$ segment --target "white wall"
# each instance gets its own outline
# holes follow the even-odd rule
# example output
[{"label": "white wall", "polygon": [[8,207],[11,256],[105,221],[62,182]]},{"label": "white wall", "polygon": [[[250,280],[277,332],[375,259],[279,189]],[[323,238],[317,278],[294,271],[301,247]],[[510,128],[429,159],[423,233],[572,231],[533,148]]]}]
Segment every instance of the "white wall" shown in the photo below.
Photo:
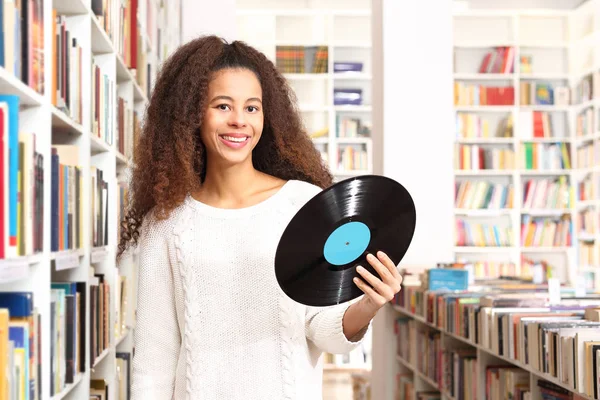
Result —
[{"label": "white wall", "polygon": [[[415,234],[409,250],[400,265],[419,264],[431,265],[453,258],[453,128],[452,3],[448,1],[431,0],[409,1],[387,0],[373,0],[373,25],[382,27],[381,43],[374,42],[374,54],[382,54],[381,78],[384,82],[381,103],[374,106],[374,110],[381,110],[383,123],[383,174],[392,178],[403,184],[412,195],[416,205],[417,223]],[[393,400],[398,363],[395,358],[396,341],[392,325],[397,315],[389,308],[383,308],[374,321],[373,346],[372,399]]]},{"label": "white wall", "polygon": [[420,1],[405,1],[383,0],[383,78],[385,83],[383,97],[383,130],[384,134],[383,173],[403,184],[413,196],[417,211],[417,224],[415,236],[403,263],[429,264],[451,259],[453,247],[453,141],[454,135],[452,61],[452,22],[451,3],[434,0]]},{"label": "white wall", "polygon": [[182,23],[182,42],[184,43],[200,35],[213,34],[219,35],[229,41],[235,40],[236,34],[236,13],[235,15],[236,0],[220,0],[216,1],[204,0],[183,0]]}]

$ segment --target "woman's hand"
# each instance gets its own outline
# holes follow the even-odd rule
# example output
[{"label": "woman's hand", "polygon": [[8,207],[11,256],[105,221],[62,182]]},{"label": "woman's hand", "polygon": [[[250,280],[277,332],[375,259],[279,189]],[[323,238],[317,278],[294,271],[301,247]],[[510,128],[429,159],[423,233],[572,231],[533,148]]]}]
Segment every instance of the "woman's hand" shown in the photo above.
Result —
[{"label": "woman's hand", "polygon": [[[400,291],[401,287],[402,278],[395,265],[391,259],[383,251],[378,251],[376,258],[373,254],[368,254],[367,259],[369,263],[377,272],[381,279],[372,274],[361,266],[357,267],[357,272],[361,275],[362,279],[355,277],[353,282],[366,294],[360,301],[365,309],[370,311],[374,314],[387,303],[393,299],[396,294]],[[370,287],[365,281],[371,285]]]}]

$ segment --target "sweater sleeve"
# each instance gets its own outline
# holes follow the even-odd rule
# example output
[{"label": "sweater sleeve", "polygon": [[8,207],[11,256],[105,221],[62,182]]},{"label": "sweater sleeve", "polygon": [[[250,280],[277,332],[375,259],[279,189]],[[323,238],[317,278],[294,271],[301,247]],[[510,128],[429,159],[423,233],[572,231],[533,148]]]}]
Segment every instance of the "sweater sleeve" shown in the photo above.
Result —
[{"label": "sweater sleeve", "polygon": [[343,318],[346,311],[351,303],[346,303],[329,307],[307,307],[306,316],[306,332],[307,338],[315,344],[321,351],[333,354],[344,354],[350,352],[361,344],[371,326],[371,322],[348,341],[343,331]]},{"label": "sweater sleeve", "polygon": [[147,224],[145,220],[140,237],[140,243],[136,325],[134,339],[135,353],[132,364],[132,400],[172,399],[174,391],[176,371],[181,339],[177,321],[172,272],[169,261],[166,234],[157,224]]}]

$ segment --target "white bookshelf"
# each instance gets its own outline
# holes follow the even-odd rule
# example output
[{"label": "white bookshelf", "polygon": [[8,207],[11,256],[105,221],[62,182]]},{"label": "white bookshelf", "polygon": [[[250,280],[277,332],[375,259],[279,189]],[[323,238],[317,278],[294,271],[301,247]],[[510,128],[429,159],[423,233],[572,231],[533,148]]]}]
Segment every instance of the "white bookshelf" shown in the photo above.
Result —
[{"label": "white bookshelf", "polygon": [[[143,76],[149,73],[150,88],[161,61],[180,43],[180,1],[139,0],[136,22],[140,36],[138,46],[145,57],[138,59],[138,71],[129,69],[119,48],[119,12],[111,12],[113,31],[107,33],[91,8],[94,0],[39,0],[43,13],[43,53],[44,63],[43,80],[46,91],[39,93],[21,81],[5,68],[0,67],[0,94],[18,94],[21,105],[19,112],[19,131],[35,134],[37,152],[43,156],[43,250],[38,253],[0,260],[0,292],[26,291],[33,293],[34,307],[41,316],[41,399],[88,399],[90,392],[90,379],[104,379],[109,389],[109,398],[118,398],[117,352],[132,353],[136,302],[137,255],[133,253],[126,256],[120,264],[116,265],[118,217],[118,184],[125,181],[130,158],[120,152],[116,144],[117,111],[111,109],[107,115],[108,126],[115,140],[111,142],[94,134],[92,127],[91,91],[92,87],[92,62],[98,63],[110,81],[115,82],[111,93],[114,98],[122,97],[138,115],[139,120],[143,118],[149,95]],[[50,313],[51,283],[57,281],[84,282],[87,294],[85,332],[86,367],[84,372],[76,375],[73,383],[60,386],[56,393],[51,393]],[[82,176],[82,247],[70,250],[51,252],[51,147],[60,144],[76,145]],[[66,26],[81,48],[81,96],[82,118],[79,122],[53,105],[51,87],[53,74],[52,51],[53,9],[66,18]],[[93,273],[103,274],[110,287],[109,332],[109,345],[90,367],[90,285],[94,280]],[[108,184],[107,244],[98,247],[92,246],[91,183],[91,166],[101,169]],[[127,309],[119,310],[117,284],[121,275],[127,278]],[[126,313],[125,326],[115,327],[120,310]],[[126,2],[111,0],[103,3],[115,9]]]},{"label": "white bookshelf", "polygon": [[[518,272],[524,265],[523,256],[531,263],[547,262],[552,268],[552,274],[563,282],[573,284],[582,273],[596,273],[596,277],[585,274],[585,278],[599,283],[600,260],[597,246],[591,269],[582,258],[580,247],[582,243],[598,243],[598,228],[588,234],[582,234],[579,219],[581,209],[590,209],[597,214],[598,202],[580,201],[579,183],[587,176],[591,177],[595,192],[598,182],[597,169],[600,164],[600,153],[594,148],[595,157],[586,164],[580,148],[587,143],[598,146],[599,127],[600,88],[588,88],[595,98],[583,101],[577,93],[583,79],[589,79],[600,72],[600,3],[596,0],[590,0],[573,9],[489,9],[456,11],[454,15],[454,82],[466,85],[481,85],[491,87],[513,86],[514,90],[514,103],[505,105],[479,105],[475,102],[455,103],[456,115],[472,114],[489,123],[490,137],[463,136],[457,127],[453,127],[456,146],[476,146],[487,151],[505,149],[513,152],[514,163],[504,168],[479,168],[455,169],[455,182],[470,182],[486,181],[492,184],[512,185],[514,195],[512,208],[474,209],[458,203],[455,212],[456,220],[504,228],[513,241],[504,247],[490,242],[460,242],[458,232],[455,236],[455,259],[470,262],[513,262]],[[571,243],[558,242],[553,245],[527,246],[523,239],[521,225],[524,218],[551,218],[557,220],[563,216],[571,220]],[[524,186],[527,181],[554,180],[562,176],[570,185],[570,203],[555,207],[546,202],[541,208],[523,204]],[[554,164],[546,164],[543,168],[529,169],[522,162],[525,156],[524,143],[531,143],[532,148],[548,147],[553,144],[564,144],[568,151],[571,168],[553,168]],[[482,74],[479,69],[486,53],[498,46],[511,46],[514,50],[514,67],[512,71],[490,71]],[[523,105],[521,101],[526,88],[521,86],[522,82],[551,85],[554,90],[554,104]],[[552,124],[552,137],[533,137],[529,121],[533,112],[546,112]],[[577,116],[588,108],[594,115],[593,126],[585,136],[578,136]],[[502,118],[513,117],[512,137],[496,137],[495,131]],[[568,89],[568,102],[560,102],[555,89],[560,86]],[[521,69],[521,57],[530,56],[530,69]],[[455,168],[460,168],[458,156],[455,152]],[[476,131],[465,129],[467,133]]]},{"label": "white bookshelf", "polygon": [[[373,141],[378,139],[378,133],[372,131],[372,35],[370,1],[363,0],[341,1],[337,0],[313,1],[292,0],[283,2],[268,0],[264,1],[238,0],[236,6],[238,39],[243,41],[263,52],[277,66],[277,46],[327,46],[327,72],[311,73],[310,67],[301,73],[284,73],[296,96],[305,127],[309,135],[326,128],[327,134],[312,138],[316,148],[321,151],[336,181],[355,176],[373,173]],[[352,372],[371,370],[371,338],[369,334],[363,347],[352,352],[348,357],[336,355],[325,360],[325,372],[341,371]],[[344,118],[358,119],[370,128],[370,135],[341,136],[336,120]],[[362,93],[361,105],[337,105],[334,101],[334,90],[338,88],[360,89]],[[363,161],[344,168],[338,154],[347,148],[352,148],[356,154],[363,153]],[[362,62],[362,70],[357,72],[334,73],[334,62]]]},{"label": "white bookshelf", "polygon": [[[277,46],[326,46],[328,55],[326,73],[311,73],[309,68],[302,73],[288,73],[284,74],[296,94],[305,127],[309,135],[327,129],[328,133],[313,139],[316,147],[320,150],[336,180],[344,179],[353,176],[373,173],[373,145],[374,135],[372,129],[372,75],[371,14],[369,1],[357,0],[346,2],[331,0],[316,2],[308,2],[297,0],[283,2],[242,0],[236,3],[238,38],[264,52],[271,61],[277,63]],[[358,119],[369,128],[370,134],[342,136],[337,121],[345,118]],[[334,101],[334,89],[360,89],[362,93],[361,104],[336,105]],[[334,72],[334,62],[362,62],[362,71],[338,73]],[[343,163],[343,153],[350,147],[353,151],[353,162]],[[307,51],[305,56],[310,57],[311,53]]]}]

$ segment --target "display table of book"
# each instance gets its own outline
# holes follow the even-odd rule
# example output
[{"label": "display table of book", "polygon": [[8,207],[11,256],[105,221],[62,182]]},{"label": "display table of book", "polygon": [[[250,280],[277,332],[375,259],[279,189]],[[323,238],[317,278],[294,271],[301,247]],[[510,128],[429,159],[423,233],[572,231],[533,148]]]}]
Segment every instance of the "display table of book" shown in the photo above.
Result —
[{"label": "display table of book", "polygon": [[600,294],[575,293],[574,289],[558,285],[553,281],[537,284],[516,278],[475,281],[469,277],[469,271],[456,266],[412,271],[408,269],[402,271],[404,278],[402,289],[390,305],[397,313],[394,327],[397,340],[396,356],[399,364],[396,399],[600,399],[599,371],[600,367]]}]

